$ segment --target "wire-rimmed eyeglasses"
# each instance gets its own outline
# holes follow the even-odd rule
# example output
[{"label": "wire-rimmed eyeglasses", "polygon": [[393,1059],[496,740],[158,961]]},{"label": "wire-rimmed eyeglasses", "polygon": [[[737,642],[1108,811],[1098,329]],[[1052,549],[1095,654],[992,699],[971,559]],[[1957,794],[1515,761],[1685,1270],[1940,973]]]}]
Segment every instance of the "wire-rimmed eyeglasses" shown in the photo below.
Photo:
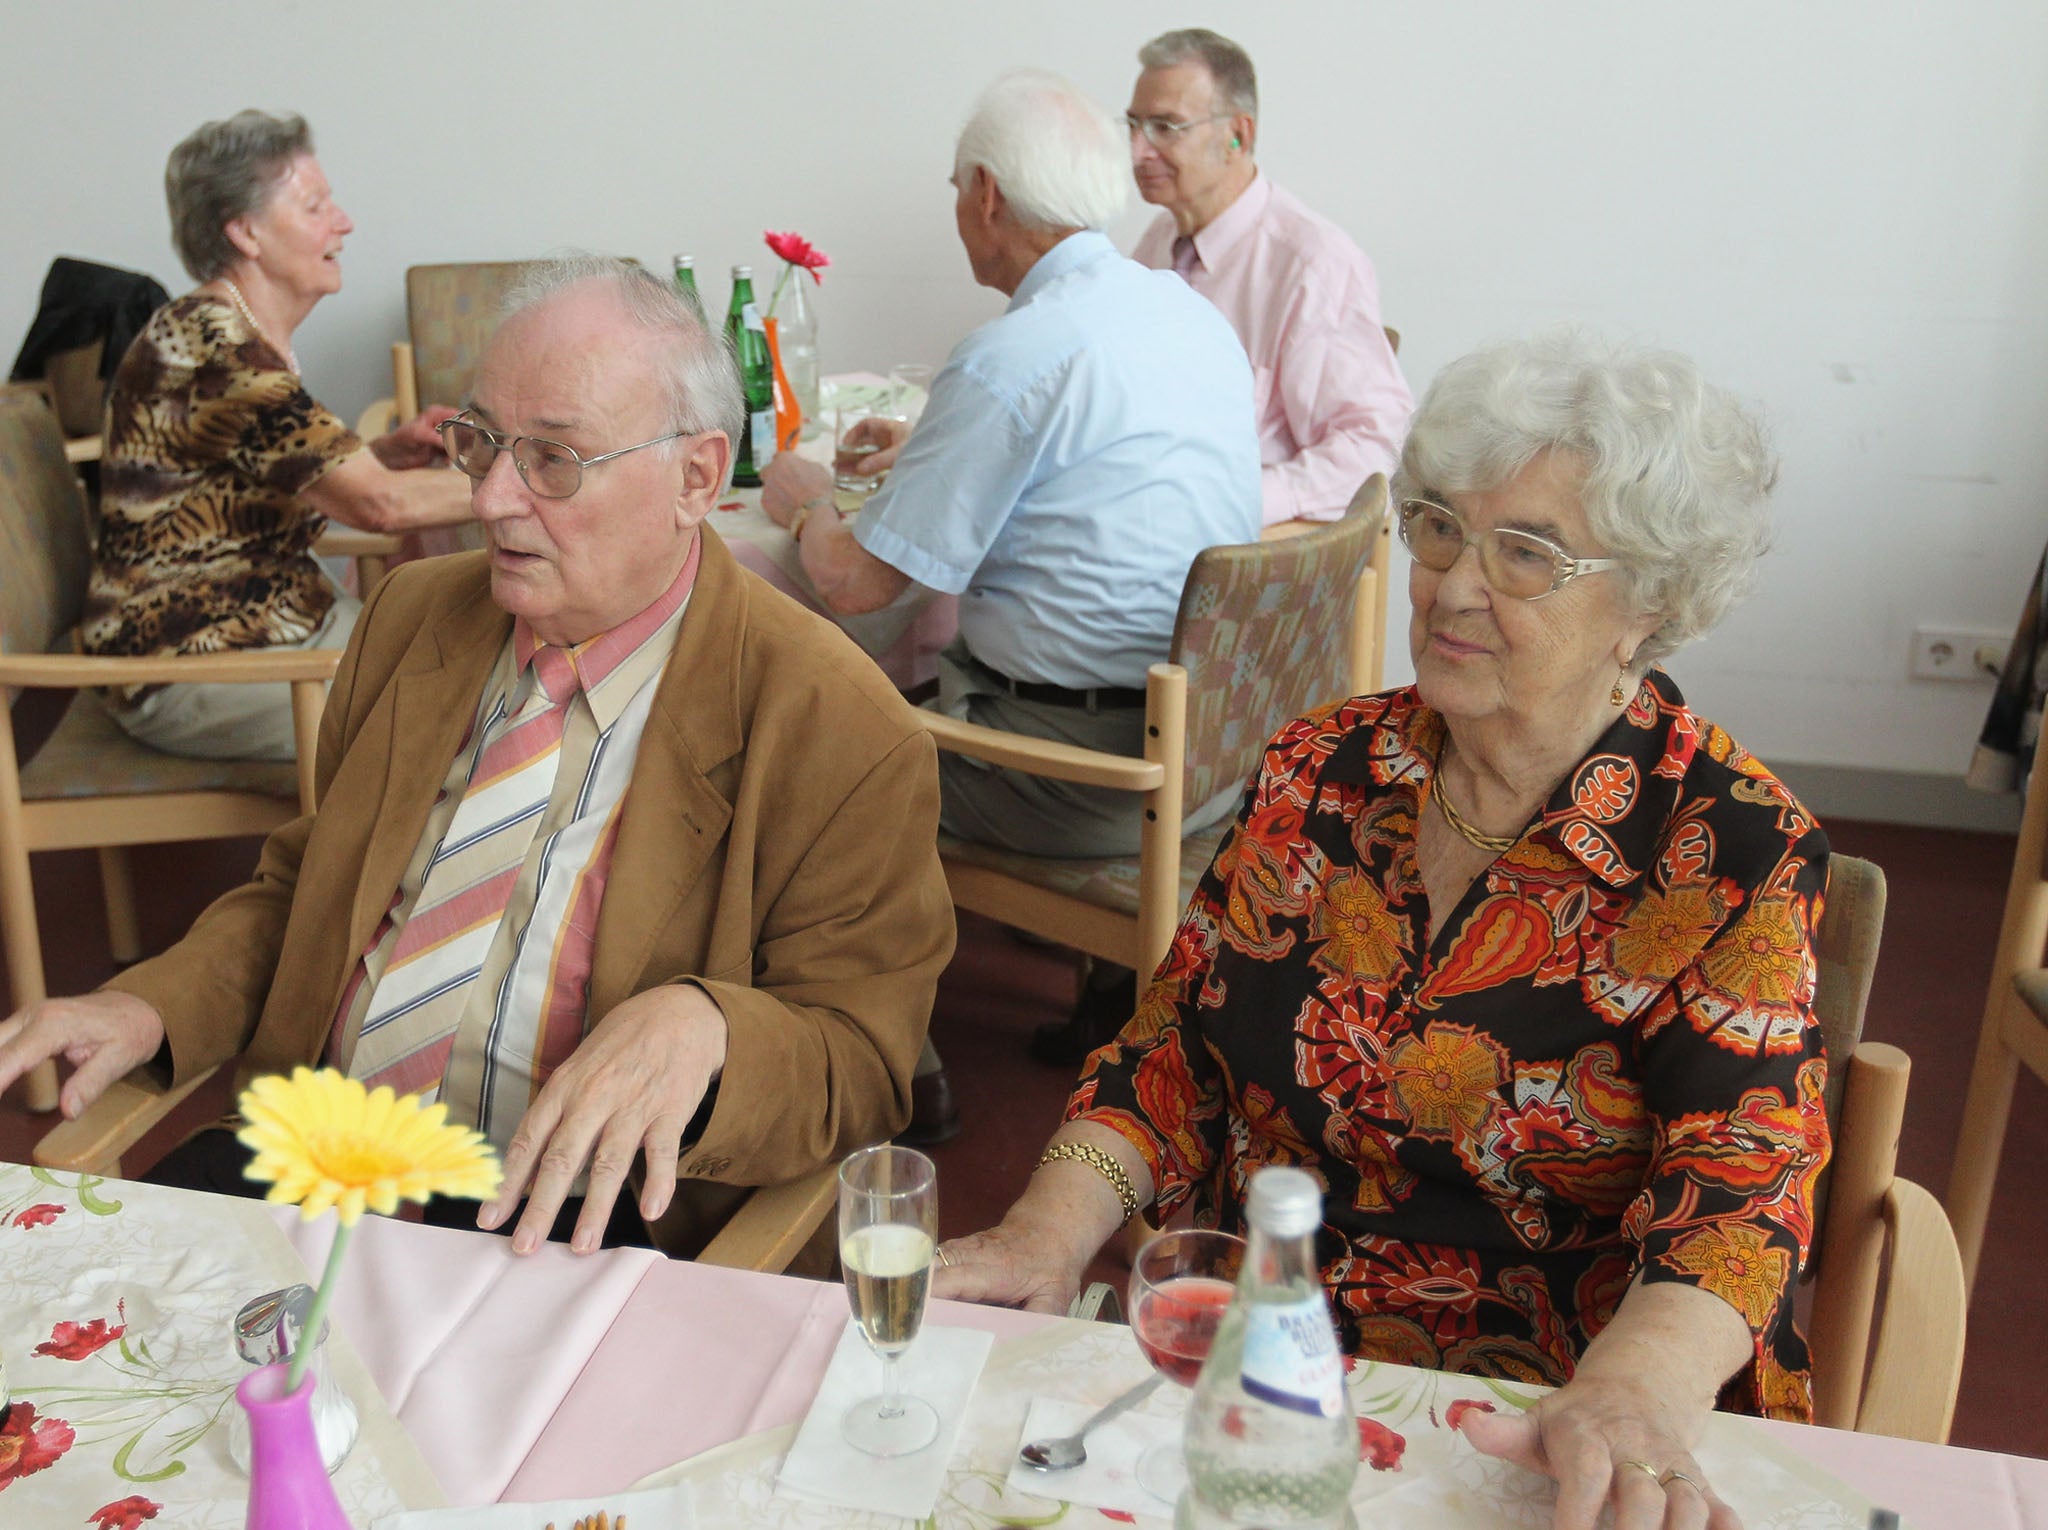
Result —
[{"label": "wire-rimmed eyeglasses", "polygon": [[1156,149],[1167,149],[1177,146],[1185,134],[1193,128],[1208,123],[1228,119],[1232,113],[1216,113],[1184,121],[1168,117],[1150,116],[1143,117],[1126,113],[1123,119],[1131,136],[1141,136]]},{"label": "wire-rimmed eyeglasses", "polygon": [[520,478],[534,494],[558,500],[572,497],[580,487],[584,471],[592,466],[691,434],[680,430],[642,443],[586,458],[565,444],[534,436],[509,437],[458,415],[442,422],[437,428],[451,463],[475,481],[487,477],[500,451],[509,451]]},{"label": "wire-rimmed eyeglasses", "polygon": [[1454,509],[1434,500],[1417,497],[1404,499],[1399,506],[1399,533],[1417,562],[1438,573],[1452,568],[1469,542],[1477,546],[1482,576],[1495,591],[1516,600],[1543,599],[1574,578],[1622,566],[1616,558],[1575,558],[1555,543],[1534,533],[1495,527],[1474,536]]}]

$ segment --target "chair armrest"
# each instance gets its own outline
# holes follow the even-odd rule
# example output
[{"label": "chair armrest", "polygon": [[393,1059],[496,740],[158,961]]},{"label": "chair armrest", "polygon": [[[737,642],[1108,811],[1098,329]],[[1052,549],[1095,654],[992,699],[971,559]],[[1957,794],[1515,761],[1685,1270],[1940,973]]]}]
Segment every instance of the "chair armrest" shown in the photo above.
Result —
[{"label": "chair armrest", "polygon": [[371,557],[384,558],[398,555],[405,548],[402,539],[396,536],[331,525],[317,540],[312,550],[317,556],[352,558]]},{"label": "chair armrest", "polygon": [[781,1184],[756,1188],[696,1257],[696,1262],[779,1274],[807,1243],[836,1201],[838,1164],[830,1163],[807,1176]]},{"label": "chair armrest", "polygon": [[387,433],[400,423],[394,398],[386,397],[374,401],[361,413],[355,425],[355,434],[367,443]]},{"label": "chair armrest", "polygon": [[35,1163],[47,1168],[71,1172],[117,1174],[120,1157],[212,1076],[218,1069],[207,1069],[182,1083],[165,1088],[145,1069],[138,1069],[114,1083],[76,1119],[63,1122],[44,1135],[31,1151]]},{"label": "chair armrest", "polygon": [[197,655],[115,656],[64,654],[30,655],[0,655],[0,685],[34,688],[69,689],[100,686],[201,683],[331,682],[343,654],[339,649],[269,648]]},{"label": "chair armrest", "polygon": [[920,709],[916,716],[940,748],[1035,775],[1085,784],[1141,792],[1153,790],[1164,781],[1164,767],[1156,762],[1087,749],[978,725]]}]

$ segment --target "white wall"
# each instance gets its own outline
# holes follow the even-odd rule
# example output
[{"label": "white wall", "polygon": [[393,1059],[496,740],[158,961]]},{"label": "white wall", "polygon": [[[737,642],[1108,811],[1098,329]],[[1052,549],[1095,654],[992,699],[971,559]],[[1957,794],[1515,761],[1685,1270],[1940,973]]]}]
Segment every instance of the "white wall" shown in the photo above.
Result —
[{"label": "white wall", "polygon": [[75,0],[9,9],[0,69],[0,346],[24,333],[47,259],[66,252],[148,269],[178,292],[159,190],[164,154],[196,122],[252,104],[307,113],[338,195],[356,218],[344,293],[321,304],[298,337],[312,389],[347,416],[388,388],[386,343],[402,334],[402,270],[412,262],[530,255],[571,243],[660,261],[689,248],[720,303],[727,262],[770,263],[759,230],[796,226],[835,257],[819,303],[828,370],[937,359],[999,300],[972,285],[952,234],[947,176],[952,134],[979,85],[1013,62],[1059,67],[1121,109],[1139,41],[1173,24],[1214,24],[1247,44],[1262,72],[1262,164],[1354,233],[1376,262],[1412,381],[1488,337],[1571,319],[1677,346],[1770,413],[1785,461],[1779,545],[1752,603],[1673,666],[1695,701],[1768,759],[1954,773],[1983,715],[1984,688],[1906,680],[1909,633],[1919,623],[2010,629],[2048,526],[2048,9],[2031,0],[1583,3],[1275,1],[1206,14],[1145,0],[1037,0],[1027,8],[906,0],[880,7],[787,0],[773,7],[667,3],[324,6],[289,0],[174,8]]}]

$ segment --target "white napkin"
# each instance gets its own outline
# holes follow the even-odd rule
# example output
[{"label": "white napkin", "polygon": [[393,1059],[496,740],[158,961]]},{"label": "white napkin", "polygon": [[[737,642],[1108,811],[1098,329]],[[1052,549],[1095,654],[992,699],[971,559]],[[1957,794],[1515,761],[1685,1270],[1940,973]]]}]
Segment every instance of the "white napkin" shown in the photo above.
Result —
[{"label": "white napkin", "polygon": [[[1156,1518],[1173,1516],[1174,1504],[1151,1495],[1137,1480],[1137,1460],[1156,1443],[1177,1447],[1182,1429],[1182,1419],[1141,1412],[1124,1413],[1091,1431],[1086,1441],[1087,1458],[1080,1466],[1058,1471],[1036,1471],[1014,1456],[1007,1478],[1009,1486],[1020,1492],[1073,1504]],[[1073,1434],[1100,1406],[1037,1396],[1032,1399],[1018,1443]]]},{"label": "white napkin", "polygon": [[934,1512],[971,1395],[993,1344],[993,1334],[977,1330],[927,1326],[897,1362],[900,1389],[929,1403],[939,1415],[939,1434],[932,1444],[913,1454],[883,1460],[858,1450],[844,1440],[841,1425],[848,1408],[882,1390],[882,1363],[866,1345],[856,1324],[849,1318],[812,1405],[783,1464],[777,1490],[844,1507],[924,1520]]},{"label": "white napkin", "polygon": [[371,1530],[542,1530],[551,1525],[557,1530],[572,1530],[579,1520],[593,1518],[601,1511],[608,1514],[614,1528],[624,1524],[624,1530],[687,1530],[697,1522],[690,1508],[692,1492],[686,1483],[642,1491],[625,1491],[536,1504],[500,1503],[474,1507],[415,1511],[386,1516],[375,1521]]}]

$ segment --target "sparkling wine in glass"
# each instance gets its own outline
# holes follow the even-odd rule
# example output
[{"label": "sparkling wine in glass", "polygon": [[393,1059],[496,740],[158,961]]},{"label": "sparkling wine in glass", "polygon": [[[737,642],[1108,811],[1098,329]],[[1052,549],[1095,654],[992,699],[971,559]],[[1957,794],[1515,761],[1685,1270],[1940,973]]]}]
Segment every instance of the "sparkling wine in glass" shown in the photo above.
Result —
[{"label": "sparkling wine in glass", "polygon": [[[1145,1244],[1134,1261],[1128,1291],[1131,1328],[1142,1352],[1156,1370],[1178,1385],[1193,1388],[1231,1299],[1247,1245],[1234,1234],[1208,1229],[1184,1229],[1164,1233]],[[1140,1485],[1165,1503],[1176,1503],[1185,1484],[1185,1469],[1178,1446],[1162,1444],[1149,1448],[1139,1459],[1137,1474]]]},{"label": "sparkling wine in glass", "polygon": [[888,1458],[913,1453],[930,1445],[938,1435],[938,1416],[929,1403],[901,1392],[897,1379],[897,1360],[917,1337],[926,1305],[936,1238],[936,1169],[925,1155],[907,1148],[884,1144],[851,1155],[839,1168],[839,1223],[840,1257],[852,1312],[868,1345],[883,1363],[883,1391],[852,1406],[841,1425],[848,1442],[868,1454]]}]

